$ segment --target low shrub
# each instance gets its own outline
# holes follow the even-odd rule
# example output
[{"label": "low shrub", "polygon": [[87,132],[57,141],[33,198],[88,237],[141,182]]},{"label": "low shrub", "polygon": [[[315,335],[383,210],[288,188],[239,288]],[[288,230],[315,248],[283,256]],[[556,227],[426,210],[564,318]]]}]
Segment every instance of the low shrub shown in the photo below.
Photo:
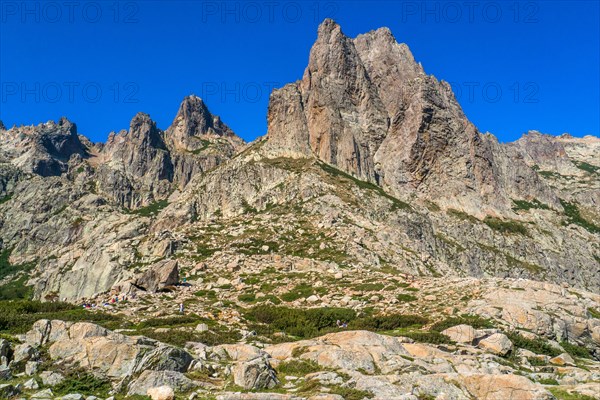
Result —
[{"label": "low shrub", "polygon": [[267,305],[259,305],[249,310],[246,314],[246,318],[251,321],[258,322],[267,326],[257,326],[258,334],[271,333],[274,331],[283,331],[290,335],[302,338],[308,338],[317,336],[327,328],[335,328],[337,320],[344,321],[348,321],[356,318],[356,314],[353,310],[336,308],[295,309],[284,307],[275,307]]},{"label": "low shrub", "polygon": [[353,329],[362,329],[374,331],[386,331],[400,328],[415,327],[420,327],[427,323],[428,319],[424,317],[416,315],[391,314],[389,315],[379,315],[360,318],[350,322],[349,327]]},{"label": "low shrub", "polygon": [[571,344],[572,343],[566,341],[562,341],[560,344],[565,350],[569,354],[574,357],[591,359],[592,357],[588,349],[582,346]]},{"label": "low shrub", "polygon": [[529,339],[517,333],[506,333],[507,337],[508,337],[515,347],[525,349],[537,354],[541,354],[548,355],[552,357],[558,356],[561,352],[559,349],[555,348],[549,344],[544,340],[540,339]]},{"label": "low shrub", "polygon": [[85,395],[93,395],[105,397],[109,396],[109,393],[112,388],[109,380],[102,379],[83,371],[71,371],[62,382],[52,387],[52,390],[55,395],[64,395],[74,393]]},{"label": "low shrub", "polygon": [[496,218],[487,216],[483,221],[487,225],[494,230],[504,233],[515,234],[528,235],[528,229],[520,223],[515,221],[506,221]]},{"label": "low shrub", "polygon": [[423,343],[438,344],[453,344],[452,340],[448,337],[438,332],[432,331],[427,332],[423,331],[419,332],[411,332],[403,333],[402,336],[412,339],[417,342]]},{"label": "low shrub", "polygon": [[308,374],[320,371],[323,369],[314,361],[310,360],[291,360],[289,361],[280,363],[277,367],[277,372],[281,374],[287,375],[300,376],[304,376]]},{"label": "low shrub", "polygon": [[89,311],[73,304],[58,302],[44,302],[25,300],[19,300],[17,301],[0,301],[0,332],[17,333],[23,333],[28,331],[37,320],[44,319],[55,319],[74,322],[83,321],[95,323],[99,324],[108,328],[114,328],[120,325],[123,319],[119,316],[104,313],[100,311]]},{"label": "low shrub", "polygon": [[402,293],[397,295],[397,299],[401,302],[411,302],[417,300],[417,297],[414,296],[409,294],[402,294]]},{"label": "low shrub", "polygon": [[495,326],[491,320],[483,318],[477,315],[472,315],[466,314],[461,316],[455,317],[449,317],[432,325],[430,329],[432,331],[441,332],[451,327],[464,324],[472,326],[475,329],[485,329],[494,328]]}]

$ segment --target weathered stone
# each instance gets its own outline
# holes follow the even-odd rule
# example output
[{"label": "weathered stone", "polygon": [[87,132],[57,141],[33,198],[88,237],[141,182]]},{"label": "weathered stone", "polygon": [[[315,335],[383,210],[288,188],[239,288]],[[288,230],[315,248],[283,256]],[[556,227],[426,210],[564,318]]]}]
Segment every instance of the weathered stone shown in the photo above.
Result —
[{"label": "weathered stone", "polygon": [[279,382],[274,371],[266,358],[261,357],[246,361],[242,361],[235,365],[233,372],[234,380],[235,384],[244,388],[254,390],[272,388],[276,386]]},{"label": "weathered stone", "polygon": [[563,366],[567,365],[571,366],[575,366],[575,362],[571,356],[567,353],[563,353],[559,355],[550,359],[549,362],[556,365]]},{"label": "weathered stone", "polygon": [[477,398],[493,400],[552,400],[554,397],[539,384],[535,384],[525,377],[517,375],[469,375],[460,378],[462,382],[473,396]]},{"label": "weathered stone", "polygon": [[505,356],[507,354],[513,349],[513,345],[506,335],[499,333],[495,333],[490,336],[483,339],[479,341],[478,346],[479,347],[487,351],[501,356]]},{"label": "weathered stone", "polygon": [[0,381],[7,381],[11,379],[12,379],[12,374],[10,368],[7,366],[0,366]]},{"label": "weathered stone", "polygon": [[468,325],[458,325],[447,329],[441,332],[443,334],[447,336],[452,340],[458,343],[472,344],[475,338],[476,334],[474,328]]},{"label": "weathered stone", "polygon": [[159,387],[154,387],[147,390],[147,395],[153,400],[175,400],[175,392],[171,387],[167,386],[161,386]]},{"label": "weathered stone", "polygon": [[135,285],[143,289],[151,292],[155,292],[163,290],[168,286],[179,284],[179,277],[178,264],[176,260],[164,260],[150,267],[140,276],[134,281]]},{"label": "weathered stone", "polygon": [[40,377],[42,381],[45,386],[54,386],[64,381],[65,377],[61,374],[57,372],[49,371],[42,371],[44,372],[40,373]]},{"label": "weathered stone", "polygon": [[146,395],[149,390],[153,388],[164,387],[168,387],[178,391],[179,392],[186,392],[194,389],[197,385],[195,382],[188,378],[180,372],[172,371],[155,371],[147,370],[142,372],[138,378],[129,384],[128,391],[128,395]]}]

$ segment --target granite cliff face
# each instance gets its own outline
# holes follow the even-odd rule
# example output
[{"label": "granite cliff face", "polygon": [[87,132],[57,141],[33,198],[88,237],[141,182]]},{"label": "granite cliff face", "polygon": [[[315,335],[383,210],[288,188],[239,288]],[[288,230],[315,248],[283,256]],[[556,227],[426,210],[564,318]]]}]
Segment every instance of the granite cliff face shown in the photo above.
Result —
[{"label": "granite cliff face", "polygon": [[[343,34],[339,25],[327,19],[319,28],[317,40],[311,50],[308,66],[302,80],[273,93],[269,113],[269,138],[278,149],[281,142],[294,147],[285,151],[314,156],[357,177],[377,184],[395,196],[407,200],[414,197],[433,200],[445,209],[454,208],[482,217],[488,214],[509,215],[513,199],[537,199],[556,208],[561,209],[558,199],[518,155],[499,151],[494,139],[486,138],[466,118],[447,83],[425,74],[406,45],[397,43],[389,30],[384,28],[350,39]],[[281,113],[295,113],[281,120]],[[503,165],[511,164],[511,171],[504,170]]]},{"label": "granite cliff face", "polygon": [[[200,259],[214,269],[245,256],[247,265],[259,264],[265,254],[276,254],[292,266],[306,263],[367,271],[373,268],[392,268],[400,273],[425,276],[491,276],[525,278],[563,283],[593,290],[600,288],[599,191],[599,140],[593,137],[577,138],[529,133],[515,143],[501,144],[492,134],[481,134],[466,118],[447,83],[425,74],[404,43],[399,45],[386,27],[349,39],[333,21],[327,20],[320,26],[303,79],[273,92],[268,111],[268,134],[248,146],[196,96],[185,97],[170,127],[161,131],[147,114],[140,113],[132,119],[129,130],[111,134],[105,144],[94,144],[77,133],[75,125],[65,119],[32,127],[0,128],[0,245],[13,266],[22,265],[21,273],[1,277],[5,285],[26,275],[37,299],[52,295],[70,299],[90,296],[139,280],[139,274],[161,262],[177,259],[182,272],[193,270]],[[216,224],[219,233],[206,234]]]}]

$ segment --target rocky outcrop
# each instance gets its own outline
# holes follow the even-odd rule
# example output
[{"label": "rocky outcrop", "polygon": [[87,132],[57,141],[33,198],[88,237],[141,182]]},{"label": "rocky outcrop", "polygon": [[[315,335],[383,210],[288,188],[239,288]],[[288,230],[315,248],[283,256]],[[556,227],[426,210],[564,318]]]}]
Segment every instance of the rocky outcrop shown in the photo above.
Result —
[{"label": "rocky outcrop", "polygon": [[77,323],[73,324],[57,321],[40,320],[34,324],[33,328],[26,336],[27,343],[33,346],[49,345],[48,352],[52,360],[59,361],[82,368],[97,371],[109,378],[120,378],[129,377],[146,370],[161,371],[186,371],[192,360],[191,355],[184,351],[144,337],[130,337],[109,331],[96,325],[88,323]]},{"label": "rocky outcrop", "polygon": [[2,133],[2,141],[0,145],[0,154],[4,153],[4,157],[8,158],[10,163],[26,172],[33,173],[44,177],[57,176],[67,171],[69,159],[74,156],[86,157],[88,148],[79,139],[76,125],[63,117],[56,123],[52,121],[36,126],[16,127]]},{"label": "rocky outcrop", "polygon": [[478,216],[489,214],[510,214],[511,198],[538,198],[558,208],[560,204],[551,191],[524,162],[502,151],[479,132],[466,118],[447,83],[438,81],[435,77],[426,75],[405,44],[398,44],[388,29],[384,28],[350,39],[343,34],[339,25],[331,20],[326,20],[319,26],[318,37],[310,52],[309,62],[302,80],[273,93],[269,110],[269,149],[278,148],[282,154],[314,156],[357,177],[380,185],[397,197],[407,199],[415,195],[434,201],[443,207],[459,209]]},{"label": "rocky outcrop", "polygon": [[152,292],[156,292],[164,290],[168,287],[179,283],[179,275],[178,264],[176,260],[165,260],[151,266],[132,282],[134,285],[144,290]]}]

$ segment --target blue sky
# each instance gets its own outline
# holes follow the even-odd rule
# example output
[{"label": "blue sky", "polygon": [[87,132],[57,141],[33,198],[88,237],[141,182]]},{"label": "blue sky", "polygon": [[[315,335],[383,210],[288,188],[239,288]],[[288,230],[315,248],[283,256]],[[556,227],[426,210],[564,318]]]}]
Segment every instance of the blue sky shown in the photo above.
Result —
[{"label": "blue sky", "polygon": [[570,133],[577,136],[600,133],[600,1],[370,1],[139,1],[0,1],[0,6],[0,119],[9,127],[15,124],[35,124],[65,116],[77,123],[80,132],[97,141],[104,141],[110,131],[128,128],[130,119],[139,111],[148,112],[163,130],[169,126],[183,97],[191,93],[203,97],[211,111],[219,116],[247,141],[265,133],[268,100],[271,89],[301,78],[319,23],[328,16],[336,20],[350,37],[387,25],[399,42],[406,42],[426,72],[451,83],[466,114],[482,132],[491,131],[503,141],[515,140],[525,131],[534,129],[553,134]]}]

